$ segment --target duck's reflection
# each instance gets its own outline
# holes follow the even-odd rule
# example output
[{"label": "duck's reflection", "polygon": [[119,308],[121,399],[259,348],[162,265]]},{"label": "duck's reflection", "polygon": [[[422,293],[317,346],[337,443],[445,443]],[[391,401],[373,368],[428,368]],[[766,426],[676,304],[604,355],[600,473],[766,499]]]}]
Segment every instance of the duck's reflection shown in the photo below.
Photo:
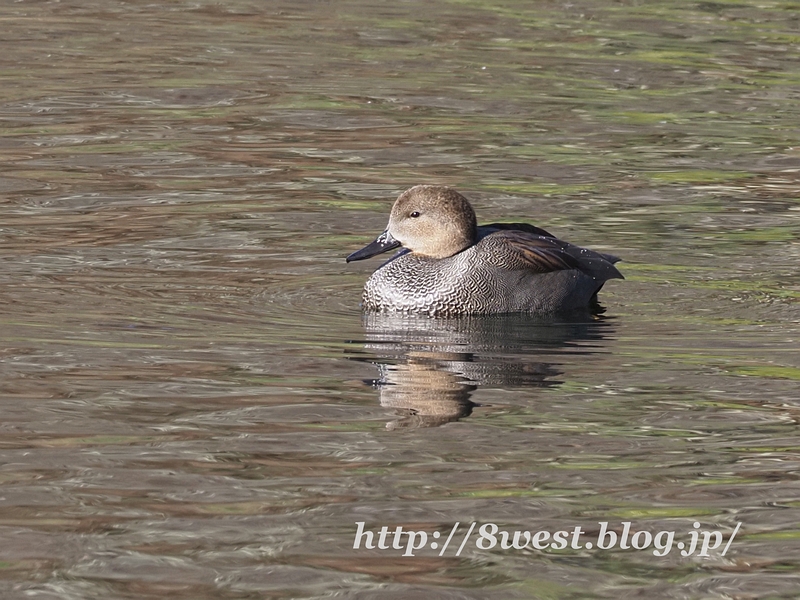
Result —
[{"label": "duck's reflection", "polygon": [[452,369],[452,363],[457,361],[443,354],[438,357],[426,356],[424,352],[411,352],[405,362],[392,364],[386,363],[379,363],[380,378],[373,382],[379,390],[381,406],[396,408],[400,418],[387,424],[387,428],[392,429],[399,427],[426,427],[435,426],[467,416],[471,413],[474,403],[469,400],[469,396],[476,386]]},{"label": "duck's reflection", "polygon": [[588,314],[577,315],[568,320],[548,321],[534,319],[525,315],[502,315],[470,316],[442,319],[396,314],[366,314],[363,318],[365,337],[363,351],[353,354],[352,359],[371,362],[379,368],[379,377],[371,383],[379,390],[381,406],[397,408],[399,418],[387,424],[387,428],[436,426],[468,416],[476,405],[469,399],[476,386],[505,387],[545,387],[561,384],[556,378],[561,372],[556,367],[560,354],[589,354],[598,351],[599,342],[610,335],[611,323]]}]

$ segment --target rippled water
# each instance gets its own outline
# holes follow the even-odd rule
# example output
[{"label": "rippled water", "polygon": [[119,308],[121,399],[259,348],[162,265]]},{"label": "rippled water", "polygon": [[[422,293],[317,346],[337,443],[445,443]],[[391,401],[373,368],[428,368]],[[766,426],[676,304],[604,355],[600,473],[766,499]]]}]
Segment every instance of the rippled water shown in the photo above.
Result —
[{"label": "rippled water", "polygon": [[[564,598],[795,598],[800,585],[798,421],[800,369],[800,183],[799,5],[790,1],[736,2],[401,2],[62,2],[6,2],[0,9],[5,34],[0,42],[0,370],[0,595],[4,598]],[[531,221],[572,242],[620,255],[626,280],[605,285],[601,318],[546,323],[518,316],[449,320],[361,317],[360,288],[378,260],[346,265],[342,258],[382,231],[395,195],[417,182],[453,185],[474,201],[480,221]],[[376,533],[383,526],[446,536],[458,522],[458,544],[470,522],[515,531],[585,530],[592,540],[606,521],[620,536],[626,521],[637,531],[720,531],[726,538],[742,523],[725,556],[614,548],[483,549],[403,551],[353,548],[358,521]]]}]

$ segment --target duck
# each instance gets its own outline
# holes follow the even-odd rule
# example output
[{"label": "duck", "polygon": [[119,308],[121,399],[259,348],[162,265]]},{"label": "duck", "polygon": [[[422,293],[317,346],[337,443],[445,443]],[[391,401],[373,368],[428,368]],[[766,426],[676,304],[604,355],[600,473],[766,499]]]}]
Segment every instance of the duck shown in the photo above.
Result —
[{"label": "duck", "polygon": [[545,315],[587,310],[597,306],[597,294],[609,279],[625,279],[614,264],[621,260],[615,256],[587,249],[559,239],[544,229],[525,223],[496,223],[478,226],[474,209],[465,197],[452,188],[438,185],[417,185],[401,193],[392,207],[387,228],[372,242],[346,257],[347,263],[362,260],[402,247],[400,251],[377,269],[366,281],[362,297],[362,308],[368,312],[393,312],[448,316],[506,313],[527,313]]}]

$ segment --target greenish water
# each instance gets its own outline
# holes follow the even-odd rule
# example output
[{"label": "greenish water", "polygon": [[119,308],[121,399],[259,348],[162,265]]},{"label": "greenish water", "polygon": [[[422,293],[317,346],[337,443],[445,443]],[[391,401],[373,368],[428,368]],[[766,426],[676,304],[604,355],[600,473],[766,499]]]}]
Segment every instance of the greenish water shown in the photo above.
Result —
[{"label": "greenish water", "polygon": [[[800,134],[800,5],[795,2],[472,2],[105,2],[7,2],[0,10],[0,257],[0,594],[5,598],[497,598],[795,598],[800,584],[800,549],[797,422],[800,405]],[[345,264],[344,257],[381,232],[396,194],[418,182],[452,185],[473,200],[480,222],[528,220],[574,243],[620,255],[626,280],[609,282],[600,296],[607,312],[594,322],[548,323],[517,317],[449,321],[363,318],[358,305],[363,282],[379,261]],[[582,531],[595,542],[605,522],[616,534],[671,531],[686,544],[692,531],[721,533],[730,550],[654,555],[651,548],[482,548],[473,540],[455,554],[472,522],[511,531]],[[403,550],[353,547],[359,521],[377,536],[381,526],[425,533],[439,544],[402,557]],[[440,557],[441,544],[458,522],[453,543]]]}]

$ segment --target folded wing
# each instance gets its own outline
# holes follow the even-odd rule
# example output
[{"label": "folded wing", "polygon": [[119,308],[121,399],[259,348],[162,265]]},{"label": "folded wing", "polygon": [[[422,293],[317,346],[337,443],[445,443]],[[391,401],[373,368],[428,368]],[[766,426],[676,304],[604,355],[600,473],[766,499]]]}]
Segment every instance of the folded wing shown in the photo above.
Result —
[{"label": "folded wing", "polygon": [[480,243],[491,247],[492,251],[486,253],[498,267],[514,270],[523,269],[543,273],[561,270],[578,269],[601,282],[615,278],[623,279],[622,275],[613,264],[621,259],[614,256],[597,252],[577,246],[556,238],[544,230],[528,224],[494,224],[478,228],[482,238]]}]

